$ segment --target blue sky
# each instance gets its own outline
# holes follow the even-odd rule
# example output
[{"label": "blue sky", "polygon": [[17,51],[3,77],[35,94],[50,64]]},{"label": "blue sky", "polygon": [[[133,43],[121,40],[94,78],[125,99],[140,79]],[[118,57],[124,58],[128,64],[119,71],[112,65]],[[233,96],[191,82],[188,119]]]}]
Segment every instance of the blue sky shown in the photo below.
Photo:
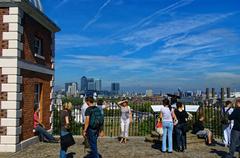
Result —
[{"label": "blue sky", "polygon": [[116,81],[120,82],[121,86],[133,90],[142,90],[150,88],[156,90],[170,90],[179,88],[186,89],[204,89],[207,87],[213,87],[217,88],[224,87],[240,88],[240,0],[234,0],[229,1],[223,0],[51,0],[42,0],[45,13],[62,28],[61,32],[56,35],[56,84],[62,86],[64,82],[75,81],[80,81],[81,76],[93,77],[103,79],[103,87],[109,87],[111,82]]}]

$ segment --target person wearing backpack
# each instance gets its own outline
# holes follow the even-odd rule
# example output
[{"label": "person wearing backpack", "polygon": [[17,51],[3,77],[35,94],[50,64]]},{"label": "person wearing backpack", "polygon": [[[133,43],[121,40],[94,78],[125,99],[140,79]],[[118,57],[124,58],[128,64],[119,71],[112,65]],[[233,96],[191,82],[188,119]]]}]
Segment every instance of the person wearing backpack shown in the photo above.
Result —
[{"label": "person wearing backpack", "polygon": [[85,115],[86,117],[84,129],[84,134],[83,132],[84,137],[87,137],[88,141],[91,151],[89,157],[92,158],[99,158],[100,156],[98,152],[97,144],[97,140],[99,135],[102,137],[103,130],[104,118],[100,109],[96,106],[94,106],[94,98],[92,97],[87,97],[86,100],[88,107],[86,110]]},{"label": "person wearing backpack", "polygon": [[231,122],[228,118],[229,114],[230,116],[233,111],[232,104],[232,102],[230,101],[226,101],[225,105],[226,103],[226,105],[227,106],[223,107],[222,112],[222,117],[221,122],[223,126],[223,142],[225,146],[226,147],[230,145],[230,143],[231,131],[234,123],[233,119]]}]

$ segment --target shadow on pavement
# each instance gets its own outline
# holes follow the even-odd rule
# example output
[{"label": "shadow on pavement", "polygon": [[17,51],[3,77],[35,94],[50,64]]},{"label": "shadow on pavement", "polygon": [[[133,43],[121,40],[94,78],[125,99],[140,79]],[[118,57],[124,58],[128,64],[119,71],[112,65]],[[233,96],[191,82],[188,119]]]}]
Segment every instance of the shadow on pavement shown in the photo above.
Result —
[{"label": "shadow on pavement", "polygon": [[74,158],[74,155],[76,155],[76,153],[72,152],[67,154],[67,158]]},{"label": "shadow on pavement", "polygon": [[161,150],[161,142],[157,142],[153,144],[152,147],[152,148],[157,150]]},{"label": "shadow on pavement", "polygon": [[224,151],[220,151],[215,149],[210,149],[213,150],[209,153],[214,153],[221,157],[221,158],[225,158],[226,157],[228,153]]}]

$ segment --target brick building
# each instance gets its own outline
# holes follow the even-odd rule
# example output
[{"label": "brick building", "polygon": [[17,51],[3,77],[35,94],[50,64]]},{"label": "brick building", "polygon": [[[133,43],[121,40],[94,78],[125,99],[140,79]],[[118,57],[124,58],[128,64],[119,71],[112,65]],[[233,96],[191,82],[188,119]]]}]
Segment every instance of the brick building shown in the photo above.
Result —
[{"label": "brick building", "polygon": [[55,33],[60,30],[42,11],[40,0],[1,0],[0,3],[0,152],[15,152],[31,144],[35,139],[33,131],[33,122],[34,106],[40,106],[40,118],[47,129],[51,129],[51,111],[53,95],[54,77],[54,61]]}]

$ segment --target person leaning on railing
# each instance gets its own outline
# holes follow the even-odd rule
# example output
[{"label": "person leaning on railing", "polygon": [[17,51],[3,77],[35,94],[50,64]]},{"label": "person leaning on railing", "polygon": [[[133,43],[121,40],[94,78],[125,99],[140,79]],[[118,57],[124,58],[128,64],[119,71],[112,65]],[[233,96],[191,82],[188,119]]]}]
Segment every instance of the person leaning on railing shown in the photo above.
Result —
[{"label": "person leaning on railing", "polygon": [[129,131],[129,126],[131,122],[132,124],[132,115],[130,107],[128,105],[128,100],[124,100],[119,102],[116,104],[120,107],[121,111],[121,138],[120,143],[127,143],[127,139],[129,135],[128,133]]},{"label": "person leaning on railing", "polygon": [[213,142],[213,133],[208,129],[204,127],[204,121],[205,119],[203,115],[200,115],[198,121],[193,125],[193,129],[192,133],[197,135],[200,138],[205,138],[206,140],[206,144],[209,146],[215,146],[215,144]]}]

